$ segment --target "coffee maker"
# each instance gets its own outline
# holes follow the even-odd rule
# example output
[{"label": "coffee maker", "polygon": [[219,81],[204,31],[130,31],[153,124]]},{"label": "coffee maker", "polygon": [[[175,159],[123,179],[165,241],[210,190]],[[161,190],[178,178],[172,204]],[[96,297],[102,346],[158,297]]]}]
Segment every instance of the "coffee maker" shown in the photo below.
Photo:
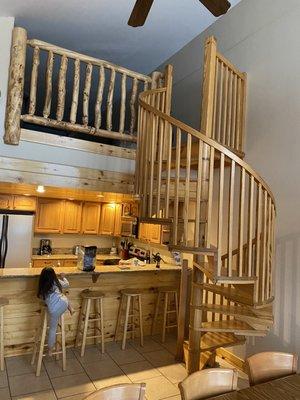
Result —
[{"label": "coffee maker", "polygon": [[39,254],[42,255],[51,255],[52,253],[51,240],[49,239],[41,239],[40,241],[40,245]]}]

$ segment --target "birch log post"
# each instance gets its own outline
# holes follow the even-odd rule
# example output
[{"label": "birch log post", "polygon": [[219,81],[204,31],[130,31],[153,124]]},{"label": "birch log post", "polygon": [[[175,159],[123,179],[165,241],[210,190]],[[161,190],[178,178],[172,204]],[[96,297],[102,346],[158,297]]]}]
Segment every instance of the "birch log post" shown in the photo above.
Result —
[{"label": "birch log post", "polygon": [[112,130],[112,116],[113,100],[115,81],[115,77],[116,73],[114,69],[112,69],[111,72],[111,74],[109,86],[107,100],[107,120],[106,122],[107,130],[110,131]]},{"label": "birch log post", "polygon": [[102,65],[99,70],[99,79],[97,93],[95,107],[95,127],[96,131],[100,129],[101,125],[101,109],[105,80],[105,73],[104,68]]},{"label": "birch log post", "polygon": [[44,118],[48,118],[49,114],[50,114],[52,98],[52,84],[53,64],[54,59],[53,52],[49,50],[48,54],[46,70],[46,75],[45,90],[46,94],[45,95],[45,100],[43,114]]},{"label": "birch log post", "polygon": [[134,132],[135,127],[136,123],[136,100],[137,96],[138,82],[137,78],[134,78],[133,81],[132,86],[132,90],[130,102],[131,117],[130,126],[130,134],[132,135]]},{"label": "birch log post", "polygon": [[74,74],[73,89],[72,102],[70,114],[70,121],[72,124],[76,124],[76,120],[78,105],[79,90],[80,80],[80,60],[76,59],[74,63]]},{"label": "birch log post", "polygon": [[65,104],[66,84],[66,76],[68,61],[67,57],[64,55],[61,60],[61,64],[59,72],[58,89],[58,95],[57,110],[56,117],[57,121],[62,121],[64,113]]},{"label": "birch log post", "polygon": [[40,62],[40,51],[38,47],[34,48],[33,58],[31,78],[30,91],[29,111],[29,115],[33,115],[35,114],[36,104],[37,82],[38,78],[38,69]]},{"label": "birch log post", "polygon": [[[164,108],[163,112],[164,112],[168,115],[170,115],[171,111],[172,91],[173,77],[173,66],[169,64],[165,67],[165,74],[164,84],[166,88],[166,91]],[[168,149],[170,145],[171,136],[170,133],[171,125],[169,124],[164,124],[164,132],[163,137],[164,135],[163,148],[163,160],[166,160],[168,156]]]},{"label": "birch log post", "polygon": [[4,141],[6,144],[17,145],[19,144],[21,130],[20,127],[20,120],[23,101],[24,76],[25,72],[27,33],[25,29],[21,28],[13,28],[12,39],[9,73],[8,87],[6,111]]},{"label": "birch log post", "polygon": [[121,93],[120,112],[120,116],[119,131],[120,133],[124,133],[125,120],[126,104],[126,74],[123,74],[122,76],[121,89]]},{"label": "birch log post", "polygon": [[89,105],[90,91],[91,87],[92,69],[92,64],[87,64],[86,69],[86,73],[84,89],[83,96],[83,117],[82,122],[83,120],[83,125],[86,126],[88,125]]}]

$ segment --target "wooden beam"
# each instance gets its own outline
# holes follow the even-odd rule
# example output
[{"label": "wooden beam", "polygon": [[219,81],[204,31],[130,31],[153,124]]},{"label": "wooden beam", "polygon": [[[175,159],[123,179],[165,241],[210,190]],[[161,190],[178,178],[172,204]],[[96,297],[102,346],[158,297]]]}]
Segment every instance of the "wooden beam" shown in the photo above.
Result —
[{"label": "wooden beam", "polygon": [[152,6],[154,0],[137,0],[128,21],[128,25],[134,27],[143,26],[146,20]]},{"label": "wooden beam", "polygon": [[200,0],[200,1],[213,15],[217,17],[222,15],[226,13],[231,6],[230,2],[227,0]]}]

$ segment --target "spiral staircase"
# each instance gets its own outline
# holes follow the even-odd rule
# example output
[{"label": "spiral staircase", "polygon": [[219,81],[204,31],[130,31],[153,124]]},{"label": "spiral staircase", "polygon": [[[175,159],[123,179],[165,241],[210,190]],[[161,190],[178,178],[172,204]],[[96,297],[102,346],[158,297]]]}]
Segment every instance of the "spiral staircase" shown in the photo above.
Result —
[{"label": "spiral staircase", "polygon": [[141,222],[169,226],[170,234],[169,249],[193,255],[192,288],[190,301],[189,336],[185,343],[187,350],[187,368],[190,373],[202,368],[214,359],[217,348],[244,344],[247,336],[265,336],[273,323],[272,306],[273,298],[273,271],[275,204],[273,195],[265,181],[243,160],[246,101],[246,74],[242,73],[218,52],[216,40],[211,36],[206,43],[205,51],[201,131],[196,130],[171,116],[170,110],[172,79],[172,66],[167,66],[161,86],[141,93],[139,99],[138,142],[136,173],[136,191],[141,197]]}]

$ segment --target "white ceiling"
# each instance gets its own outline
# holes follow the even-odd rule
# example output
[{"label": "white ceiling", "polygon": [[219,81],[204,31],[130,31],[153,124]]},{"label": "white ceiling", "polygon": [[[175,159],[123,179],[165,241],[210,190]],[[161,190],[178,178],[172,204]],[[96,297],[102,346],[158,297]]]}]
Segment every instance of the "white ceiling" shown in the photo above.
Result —
[{"label": "white ceiling", "polygon": [[[127,21],[136,0],[4,0],[0,0],[0,16],[15,16],[15,26],[21,26],[27,29],[30,37],[46,41],[73,50],[108,60],[140,72],[148,73],[163,62],[216,20],[198,0],[155,0],[145,25],[140,28],[132,28],[127,25]],[[230,0],[232,7],[241,0]]]}]

